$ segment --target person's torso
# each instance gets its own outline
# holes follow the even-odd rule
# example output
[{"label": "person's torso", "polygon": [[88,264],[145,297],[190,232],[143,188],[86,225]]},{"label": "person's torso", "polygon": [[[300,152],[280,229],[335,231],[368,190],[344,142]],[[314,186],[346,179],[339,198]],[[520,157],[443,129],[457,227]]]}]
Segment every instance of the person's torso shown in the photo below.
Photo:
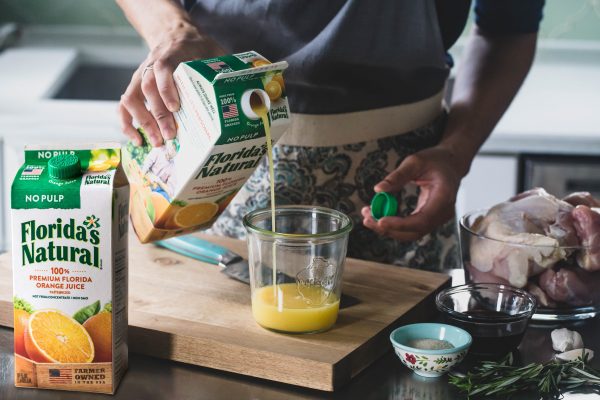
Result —
[{"label": "person's torso", "polygon": [[385,1],[350,0],[306,1],[291,0],[198,0],[190,12],[197,25],[221,44],[229,52],[255,50],[272,61],[287,60],[290,66],[285,74],[286,88],[293,112],[311,114],[332,114],[366,110],[416,102],[436,94],[443,88],[449,72],[443,40],[440,33],[435,0],[407,0]]}]

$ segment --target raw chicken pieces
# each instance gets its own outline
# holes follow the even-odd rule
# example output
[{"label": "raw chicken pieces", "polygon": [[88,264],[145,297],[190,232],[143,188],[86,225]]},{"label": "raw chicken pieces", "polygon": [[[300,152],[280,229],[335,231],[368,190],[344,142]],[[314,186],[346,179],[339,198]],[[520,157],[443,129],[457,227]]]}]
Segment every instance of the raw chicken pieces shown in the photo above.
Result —
[{"label": "raw chicken pieces", "polygon": [[465,269],[473,281],[483,283],[493,283],[507,285],[511,285],[508,281],[489,272],[484,272],[479,269],[474,267],[470,262],[466,262],[464,266]]},{"label": "raw chicken pieces", "polygon": [[480,234],[484,235],[487,239],[473,238],[470,252],[472,264],[482,272],[489,272],[498,277],[506,280],[515,287],[525,287],[529,277],[543,271],[568,255],[560,246],[577,244],[577,238],[572,221],[571,213],[573,206],[550,195],[542,189],[534,189],[520,194],[505,202],[499,204],[490,209],[483,219],[475,223],[473,228]]},{"label": "raw chicken pieces", "polygon": [[563,200],[569,203],[574,206],[583,205],[590,207],[590,208],[595,207],[600,207],[600,202],[596,199],[588,192],[575,192],[563,198]]},{"label": "raw chicken pieces", "polygon": [[589,271],[596,271],[600,270],[600,213],[594,208],[590,208],[584,205],[578,205],[572,212],[575,227],[577,234],[581,241],[581,245],[588,248],[577,255],[577,261],[580,267]]},{"label": "raw chicken pieces", "polygon": [[537,188],[519,194],[491,208],[486,214],[470,225],[475,234],[471,236],[469,246],[470,263],[465,266],[472,280],[476,282],[507,282],[513,286],[527,289],[537,297],[541,306],[554,307],[556,302],[579,306],[600,301],[600,272],[596,275],[590,271],[600,271],[600,203],[587,192],[575,192],[561,200],[541,188]]},{"label": "raw chicken pieces", "polygon": [[556,301],[549,297],[543,289],[542,289],[536,284],[530,281],[526,287],[526,290],[535,297],[538,301],[538,305],[544,307],[549,307],[553,308],[557,306]]},{"label": "raw chicken pieces", "polygon": [[539,286],[548,296],[558,302],[563,302],[572,305],[580,306],[595,303],[600,301],[600,274],[591,274],[578,267],[564,267],[556,271],[552,268],[545,271],[539,276]]}]

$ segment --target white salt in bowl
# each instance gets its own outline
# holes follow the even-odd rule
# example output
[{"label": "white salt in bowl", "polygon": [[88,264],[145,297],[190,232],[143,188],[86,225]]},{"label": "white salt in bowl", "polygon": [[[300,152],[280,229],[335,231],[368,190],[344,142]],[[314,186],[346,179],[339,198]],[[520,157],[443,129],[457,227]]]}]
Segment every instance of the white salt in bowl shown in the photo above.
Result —
[{"label": "white salt in bowl", "polygon": [[[462,329],[451,325],[436,323],[419,323],[404,326],[396,329],[390,334],[390,340],[394,348],[395,352],[403,364],[414,371],[418,375],[426,377],[437,377],[442,375],[449,371],[452,367],[464,359],[472,342],[472,338],[470,334]],[[422,339],[430,339],[448,341],[454,347],[446,349],[423,349],[410,346],[413,342]]]}]

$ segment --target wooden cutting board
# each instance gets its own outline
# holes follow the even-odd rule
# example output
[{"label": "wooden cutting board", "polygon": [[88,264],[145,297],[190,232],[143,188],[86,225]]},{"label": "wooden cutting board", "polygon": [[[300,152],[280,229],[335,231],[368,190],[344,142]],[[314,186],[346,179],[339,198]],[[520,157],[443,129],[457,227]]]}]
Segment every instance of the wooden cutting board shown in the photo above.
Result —
[{"label": "wooden cutting board", "polygon": [[[358,303],[340,311],[336,325],[328,332],[310,335],[287,335],[270,332],[257,325],[251,315],[249,286],[226,277],[217,267],[194,260],[151,245],[142,245],[134,238],[130,239],[129,308],[129,349],[134,352],[171,360],[327,391],[339,388],[391,348],[388,335],[397,326],[418,321],[426,321],[435,311],[434,292],[450,283],[447,275],[392,266],[348,258],[345,267],[343,292],[357,299]],[[0,258],[0,325],[12,326],[12,291],[10,254],[3,254]],[[200,236],[246,256],[246,242],[224,238]]]}]

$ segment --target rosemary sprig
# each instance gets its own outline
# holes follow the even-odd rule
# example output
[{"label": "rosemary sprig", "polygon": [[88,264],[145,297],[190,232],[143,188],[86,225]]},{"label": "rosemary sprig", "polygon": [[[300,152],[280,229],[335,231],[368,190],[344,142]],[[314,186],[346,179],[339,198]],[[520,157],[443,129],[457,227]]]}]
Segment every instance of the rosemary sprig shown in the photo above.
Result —
[{"label": "rosemary sprig", "polygon": [[589,355],[585,353],[583,357],[572,361],[564,362],[554,360],[544,364],[532,363],[521,367],[513,365],[513,357],[511,353],[499,361],[485,361],[466,374],[450,374],[449,382],[468,395],[468,397],[502,396],[506,398],[517,392],[528,390],[534,390],[546,398],[559,398],[562,389],[571,389],[582,386],[600,386],[600,372],[587,365]]}]

